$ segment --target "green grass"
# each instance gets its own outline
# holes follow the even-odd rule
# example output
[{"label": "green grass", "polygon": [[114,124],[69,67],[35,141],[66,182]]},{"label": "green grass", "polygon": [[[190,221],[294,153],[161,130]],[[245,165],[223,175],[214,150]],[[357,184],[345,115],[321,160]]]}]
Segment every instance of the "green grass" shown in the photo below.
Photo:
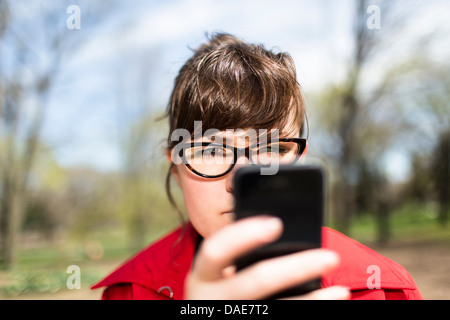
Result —
[{"label": "green grass", "polygon": [[[27,248],[21,248],[17,261],[13,269],[9,271],[0,271],[0,298],[13,298],[21,295],[41,293],[50,293],[68,289],[66,283],[71,274],[66,272],[69,265],[79,265],[81,272],[81,285],[85,288],[89,287],[103,278],[116,266],[132,256],[144,246],[168,232],[171,227],[167,227],[155,231],[151,231],[145,236],[144,244],[140,247],[131,248],[128,244],[125,232],[116,230],[101,230],[82,237],[69,237],[57,243],[44,243]],[[90,254],[88,248],[94,246],[94,254]],[[94,255],[100,248],[101,257]]]},{"label": "green grass", "polygon": [[[421,243],[446,243],[450,245],[450,224],[446,227],[441,226],[437,220],[436,208],[429,205],[408,205],[399,210],[392,213],[389,222],[391,233],[391,237],[389,241],[392,243],[408,243],[412,244]],[[377,240],[377,230],[375,216],[368,214],[364,214],[355,218],[352,225],[350,236],[363,243],[375,243]]]}]

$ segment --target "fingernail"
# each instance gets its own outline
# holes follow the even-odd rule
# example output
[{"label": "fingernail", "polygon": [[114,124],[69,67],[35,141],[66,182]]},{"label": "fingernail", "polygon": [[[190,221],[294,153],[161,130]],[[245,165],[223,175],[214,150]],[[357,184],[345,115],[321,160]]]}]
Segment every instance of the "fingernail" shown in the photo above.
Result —
[{"label": "fingernail", "polygon": [[265,227],[268,232],[274,231],[279,229],[282,228],[282,220],[276,217],[267,217],[267,218],[264,222]]},{"label": "fingernail", "polygon": [[327,294],[330,298],[331,299],[342,299],[340,300],[349,299],[350,297],[350,291],[347,287],[339,286],[335,286],[327,289]]},{"label": "fingernail", "polygon": [[334,265],[338,263],[339,261],[339,255],[332,251],[329,251],[327,250],[322,253],[322,258],[324,263],[328,265]]}]

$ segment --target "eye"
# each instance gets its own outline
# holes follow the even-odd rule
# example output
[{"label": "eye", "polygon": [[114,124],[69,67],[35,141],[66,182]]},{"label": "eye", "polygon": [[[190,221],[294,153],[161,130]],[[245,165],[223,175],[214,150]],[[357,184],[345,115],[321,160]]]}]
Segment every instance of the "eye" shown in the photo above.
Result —
[{"label": "eye", "polygon": [[276,144],[274,145],[271,144],[262,146],[258,149],[258,153],[275,153],[284,154],[289,152],[289,149],[283,146],[278,144],[277,146]]},{"label": "eye", "polygon": [[218,147],[206,147],[201,150],[199,150],[196,154],[196,156],[210,157],[223,156],[224,152],[222,148]]}]

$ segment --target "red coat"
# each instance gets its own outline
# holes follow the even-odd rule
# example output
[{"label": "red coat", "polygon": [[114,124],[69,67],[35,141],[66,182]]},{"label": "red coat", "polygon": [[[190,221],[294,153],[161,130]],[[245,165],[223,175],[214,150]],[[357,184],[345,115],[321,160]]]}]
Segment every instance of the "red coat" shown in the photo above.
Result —
[{"label": "red coat", "polygon": [[[94,289],[106,286],[101,299],[177,299],[184,299],[184,280],[191,267],[198,235],[192,225],[187,223],[185,234],[181,237],[183,228],[179,228],[142,251],[121,266],[104,279],[91,288]],[[341,262],[338,268],[323,276],[322,286],[327,287],[335,285],[342,285],[350,288],[352,293],[351,299],[382,300],[396,300],[423,299],[419,290],[409,274],[402,266],[338,232],[329,228],[323,227],[322,247],[338,252]],[[369,266],[379,266],[380,276],[379,288],[368,289],[368,280],[374,271]]]}]

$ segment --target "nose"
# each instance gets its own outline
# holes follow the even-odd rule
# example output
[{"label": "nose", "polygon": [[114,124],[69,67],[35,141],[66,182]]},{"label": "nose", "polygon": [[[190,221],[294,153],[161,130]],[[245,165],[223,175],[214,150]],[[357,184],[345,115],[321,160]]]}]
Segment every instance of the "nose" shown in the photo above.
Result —
[{"label": "nose", "polygon": [[226,179],[226,188],[227,192],[232,193],[234,189],[234,176],[236,171],[240,168],[249,164],[249,160],[247,156],[239,156],[232,170],[227,174]]}]

